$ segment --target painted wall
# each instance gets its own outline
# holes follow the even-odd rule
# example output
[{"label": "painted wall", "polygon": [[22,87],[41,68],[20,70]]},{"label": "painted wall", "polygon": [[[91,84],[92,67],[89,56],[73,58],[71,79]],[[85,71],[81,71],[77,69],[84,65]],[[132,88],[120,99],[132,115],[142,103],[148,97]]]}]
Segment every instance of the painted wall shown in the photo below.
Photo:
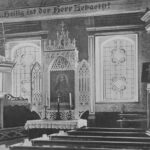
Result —
[{"label": "painted wall", "polygon": [[3,128],[3,106],[4,108],[3,102],[3,98],[1,96],[0,101],[0,129]]}]

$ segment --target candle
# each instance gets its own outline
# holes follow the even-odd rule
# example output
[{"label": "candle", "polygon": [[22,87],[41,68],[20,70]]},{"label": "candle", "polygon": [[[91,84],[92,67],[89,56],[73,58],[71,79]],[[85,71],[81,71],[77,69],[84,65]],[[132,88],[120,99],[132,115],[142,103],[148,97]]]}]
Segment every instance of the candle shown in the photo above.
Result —
[{"label": "candle", "polygon": [[70,107],[72,106],[72,98],[71,93],[69,93],[69,97]]},{"label": "candle", "polygon": [[48,106],[48,102],[47,93],[46,94],[46,106]]},{"label": "candle", "polygon": [[58,104],[59,102],[59,97],[60,99],[59,95],[57,101],[58,99]]}]

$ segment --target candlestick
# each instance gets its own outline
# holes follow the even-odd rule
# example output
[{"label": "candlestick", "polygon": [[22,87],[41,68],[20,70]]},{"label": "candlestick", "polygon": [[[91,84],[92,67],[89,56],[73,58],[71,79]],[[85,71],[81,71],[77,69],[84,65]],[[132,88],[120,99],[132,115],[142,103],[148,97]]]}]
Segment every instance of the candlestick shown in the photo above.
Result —
[{"label": "candlestick", "polygon": [[70,108],[72,107],[72,96],[70,92],[69,95]]},{"label": "candlestick", "polygon": [[57,30],[56,35],[58,39],[59,34]]},{"label": "candlestick", "polygon": [[58,95],[57,100],[58,104],[57,102],[57,109],[56,120],[61,120],[60,115],[59,108],[60,110],[60,104],[59,106],[60,99],[60,95]]},{"label": "candlestick", "polygon": [[47,106],[45,104],[44,109],[45,115],[44,119],[48,120],[47,119]]}]

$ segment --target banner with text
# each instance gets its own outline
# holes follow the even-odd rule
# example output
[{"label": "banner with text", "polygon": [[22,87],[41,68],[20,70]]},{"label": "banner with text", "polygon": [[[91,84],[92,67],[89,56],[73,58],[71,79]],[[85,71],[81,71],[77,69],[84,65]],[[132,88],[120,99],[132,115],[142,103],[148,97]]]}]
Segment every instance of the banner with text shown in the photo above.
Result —
[{"label": "banner with text", "polygon": [[3,22],[9,22],[29,20],[35,20],[54,19],[58,19],[70,17],[77,17],[92,16],[108,14],[128,12],[131,11],[133,12],[138,11],[141,9],[145,8],[145,1],[141,1],[137,3],[130,3],[125,0],[108,0],[108,1],[88,3],[72,4],[64,5],[50,6],[46,7],[24,8],[8,10],[0,11],[0,21]]},{"label": "banner with text", "polygon": [[64,5],[58,6],[40,7],[34,8],[18,9],[10,10],[0,11],[0,18],[1,20],[6,19],[28,18],[48,16],[54,16],[76,14],[84,14],[94,12],[103,11],[111,8],[111,3],[109,2],[95,2],[97,3],[92,3],[76,4]]}]

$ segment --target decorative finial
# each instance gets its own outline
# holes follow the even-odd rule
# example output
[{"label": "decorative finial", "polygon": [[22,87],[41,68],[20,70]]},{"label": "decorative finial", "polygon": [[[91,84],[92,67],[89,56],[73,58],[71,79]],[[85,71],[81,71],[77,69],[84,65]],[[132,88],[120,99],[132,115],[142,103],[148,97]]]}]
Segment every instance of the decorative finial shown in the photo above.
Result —
[{"label": "decorative finial", "polygon": [[56,31],[56,40],[53,41],[49,40],[48,39],[47,45],[47,49],[52,51],[57,50],[71,50],[76,49],[76,44],[75,39],[71,40],[69,37],[69,32],[66,30],[65,32],[64,27],[65,25],[63,21],[62,21],[60,25],[60,28],[62,28],[58,31]]}]

